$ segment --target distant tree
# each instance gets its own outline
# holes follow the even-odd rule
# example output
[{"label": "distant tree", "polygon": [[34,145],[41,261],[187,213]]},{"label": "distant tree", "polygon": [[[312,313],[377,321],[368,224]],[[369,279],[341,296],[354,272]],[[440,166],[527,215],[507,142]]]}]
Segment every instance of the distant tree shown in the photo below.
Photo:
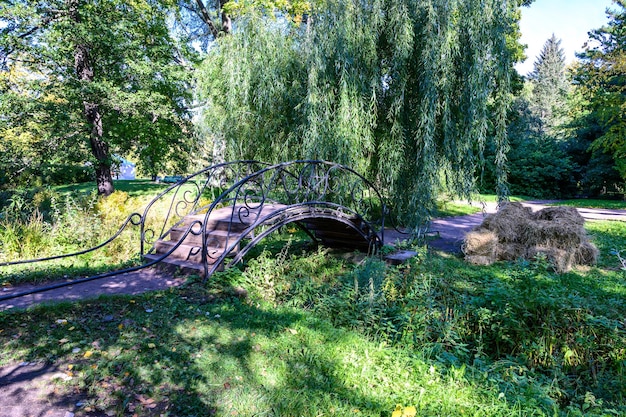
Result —
[{"label": "distant tree", "polygon": [[609,21],[607,25],[590,32],[590,40],[587,44],[585,50],[579,56],[581,62],[576,75],[576,82],[579,86],[583,95],[588,102],[587,107],[591,117],[597,122],[599,129],[591,147],[594,152],[602,152],[612,156],[617,170],[620,174],[622,179],[626,181],[626,0],[614,0],[617,9],[607,9],[607,14]]},{"label": "distant tree", "polygon": [[[508,135],[510,149],[507,154],[507,162],[509,188],[512,194],[529,196],[539,198],[558,198],[569,197],[576,193],[574,177],[574,165],[563,141],[557,140],[543,132],[543,123],[533,104],[533,86],[530,82],[526,82],[523,89],[517,93],[513,100],[509,116]],[[488,160],[481,177],[481,187],[485,190],[493,189],[495,182],[495,175],[493,163]],[[486,147],[486,155],[491,156],[495,152],[493,143],[488,143]]]},{"label": "distant tree", "polygon": [[[140,0],[129,2],[118,0],[89,1],[81,0],[53,0],[38,2],[19,0],[6,3],[0,10],[0,20],[5,25],[0,28],[0,69],[6,75],[20,66],[26,74],[20,78],[4,76],[3,92],[10,92],[0,97],[0,107],[8,110],[0,127],[1,140],[8,142],[12,129],[25,130],[22,120],[32,120],[40,131],[31,131],[32,135],[45,139],[50,148],[67,151],[67,156],[74,157],[89,149],[99,194],[107,195],[113,192],[111,172],[112,152],[135,152],[142,157],[148,153],[151,159],[140,161],[151,171],[158,168],[167,159],[180,152],[179,157],[184,161],[189,120],[186,110],[189,71],[182,65],[175,42],[170,36],[166,22],[175,5],[173,0]],[[16,79],[22,84],[16,89]]]},{"label": "distant tree", "polygon": [[541,51],[534,64],[534,68],[530,76],[530,81],[533,88],[533,92],[531,100],[533,112],[537,115],[539,121],[541,122],[539,126],[540,133],[548,133],[553,134],[555,127],[563,122],[559,117],[559,113],[566,101],[568,92],[569,84],[566,74],[565,55],[560,45],[562,40],[556,38],[554,34],[546,42]]}]

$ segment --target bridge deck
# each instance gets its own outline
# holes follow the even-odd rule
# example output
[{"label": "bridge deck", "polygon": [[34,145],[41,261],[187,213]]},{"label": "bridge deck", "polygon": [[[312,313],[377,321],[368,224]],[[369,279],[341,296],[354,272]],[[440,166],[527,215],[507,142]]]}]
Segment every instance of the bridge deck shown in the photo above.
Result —
[{"label": "bridge deck", "polygon": [[[187,215],[179,226],[172,228],[168,234],[156,242],[154,253],[144,256],[149,260],[156,260],[168,254],[161,262],[172,266],[191,270],[195,272],[202,272],[204,259],[210,265],[223,261],[225,257],[232,257],[238,254],[241,249],[241,241],[254,238],[254,229],[261,226],[267,227],[295,222],[319,243],[327,246],[366,251],[371,249],[372,242],[364,238],[363,225],[357,215],[340,220],[329,215],[329,210],[318,211],[307,206],[306,210],[300,210],[298,218],[304,217],[304,220],[289,220],[293,206],[282,204],[264,204],[257,207],[251,207],[240,205],[224,207],[213,210],[207,218],[205,214]],[[201,226],[206,220],[206,227]],[[324,216],[316,216],[324,212]]]}]

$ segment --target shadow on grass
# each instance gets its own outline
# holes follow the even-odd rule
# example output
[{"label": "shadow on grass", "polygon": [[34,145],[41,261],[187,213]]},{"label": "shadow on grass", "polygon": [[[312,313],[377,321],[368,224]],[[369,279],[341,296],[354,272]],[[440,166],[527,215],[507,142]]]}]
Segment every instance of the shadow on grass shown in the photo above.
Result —
[{"label": "shadow on grass", "polygon": [[[382,404],[355,389],[340,377],[342,365],[332,356],[346,334],[306,315],[290,310],[267,311],[241,303],[238,299],[218,300],[203,295],[202,288],[191,286],[186,289],[135,297],[104,298],[90,302],[37,307],[30,310],[0,313],[0,341],[5,361],[43,361],[57,364],[67,377],[67,394],[56,399],[56,405],[66,406],[69,398],[76,398],[76,389],[83,394],[82,406],[72,410],[77,416],[106,412],[120,414],[158,415],[168,412],[178,416],[211,415],[317,415],[316,409],[336,409],[338,415],[360,407],[381,412],[389,410],[389,404]],[[25,401],[17,391],[12,401]]]},{"label": "shadow on grass", "polygon": [[[455,258],[434,257],[403,270],[369,269],[392,274],[386,288],[397,290],[395,302],[388,298],[376,306],[350,290],[356,281],[368,278],[366,269],[353,276],[320,279],[318,269],[311,277],[292,275],[293,292],[298,278],[310,293],[300,308],[262,306],[237,298],[237,293],[225,287],[218,293],[196,284],[180,289],[134,297],[103,298],[95,301],[35,308],[24,312],[0,313],[0,361],[45,361],[56,364],[69,376],[67,397],[77,390],[85,397],[85,405],[74,412],[78,416],[96,412],[147,415],[288,415],[315,416],[319,414],[389,416],[397,403],[416,405],[421,416],[456,415],[522,416],[537,415],[606,415],[611,409],[626,413],[624,359],[626,346],[624,281],[618,273],[608,273],[599,280],[596,270],[559,275],[549,273],[541,263],[473,267]],[[369,338],[341,327],[358,328]],[[379,341],[385,338],[396,347],[386,347]]]},{"label": "shadow on grass", "polygon": [[0,267],[0,286],[7,285],[36,284],[52,283],[63,282],[68,280],[94,276],[108,272],[126,269],[141,264],[138,259],[126,261],[116,264],[106,263],[106,261],[100,261],[93,256],[90,260],[75,258],[71,258],[53,263],[24,264],[6,267]]}]

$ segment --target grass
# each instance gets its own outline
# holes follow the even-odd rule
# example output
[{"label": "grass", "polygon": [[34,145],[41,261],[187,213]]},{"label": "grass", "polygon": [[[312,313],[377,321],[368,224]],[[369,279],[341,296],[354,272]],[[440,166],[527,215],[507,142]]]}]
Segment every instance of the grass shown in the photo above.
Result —
[{"label": "grass", "polygon": [[[69,377],[64,389],[77,388],[88,394],[81,415],[105,410],[114,415],[133,413],[140,415],[266,415],[285,416],[352,415],[369,416],[390,415],[397,403],[414,405],[425,415],[461,415],[464,411],[481,410],[487,415],[522,415],[518,407],[498,398],[497,387],[477,375],[466,375],[466,370],[458,369],[451,374],[443,367],[439,368],[405,351],[369,340],[357,332],[339,329],[307,312],[292,308],[253,307],[233,300],[207,301],[206,297],[198,297],[196,287],[185,290],[160,293],[149,296],[100,300],[73,306],[66,305],[0,317],[1,329],[11,334],[2,340],[11,353],[2,360],[47,360],[62,364],[63,371]],[[27,333],[21,324],[33,320],[37,331]],[[47,321],[40,318],[42,312],[48,316]]]},{"label": "grass", "polygon": [[85,405],[77,415],[92,413],[154,415],[390,416],[397,404],[415,407],[420,416],[464,415],[497,416],[606,416],[626,414],[626,277],[608,249],[626,241],[626,222],[594,222],[589,229],[603,255],[599,266],[557,275],[541,262],[500,263],[489,267],[473,267],[454,257],[420,250],[420,255],[407,266],[391,267],[373,258],[353,263],[322,248],[308,251],[289,235],[271,237],[244,269],[235,268],[216,275],[205,285],[192,279],[183,288],[137,296],[107,297],[78,303],[36,307],[30,310],[0,313],[0,364],[41,361],[58,364],[68,380],[60,384],[60,391],[83,393]]},{"label": "grass", "polygon": [[626,200],[583,199],[575,199],[573,200],[566,200],[558,202],[551,205],[566,206],[584,208],[609,209],[613,209],[626,210]]},{"label": "grass", "polygon": [[[418,248],[419,255],[406,265],[393,268],[376,258],[346,257],[323,248],[309,249],[289,227],[284,234],[271,236],[251,254],[243,266],[214,275],[205,285],[192,277],[184,287],[136,296],[103,297],[82,302],[33,307],[29,310],[0,312],[0,364],[43,361],[54,364],[66,375],[56,390],[72,398],[78,392],[85,402],[75,415],[270,416],[391,416],[397,406],[415,407],[418,416],[626,416],[626,275],[612,250],[626,249],[626,222],[588,222],[586,226],[602,254],[597,266],[558,275],[542,260],[498,263],[489,267],[472,266],[455,257]],[[109,206],[98,211],[99,216],[115,210]],[[22,279],[32,279],[33,271],[25,271]]]},{"label": "grass", "polygon": [[482,211],[479,207],[465,203],[461,202],[451,201],[442,201],[437,204],[437,212],[434,216],[439,218],[448,217],[462,216],[467,215],[478,213]]},{"label": "grass", "polygon": [[[153,181],[145,179],[139,179],[137,180],[114,180],[114,186],[115,190],[125,192],[131,197],[146,196],[152,196],[162,191],[172,184],[157,183]],[[77,193],[88,194],[97,190],[96,183],[92,181],[84,183],[50,187],[52,190],[61,194]]]},{"label": "grass", "polygon": [[[471,203],[464,201],[462,201],[445,198],[437,202],[437,211],[434,215],[434,217],[440,218],[460,216],[469,215],[481,212],[483,208],[480,203],[495,203],[499,201],[497,195],[489,194],[477,194]],[[513,202],[520,202],[528,200],[528,197],[516,196],[512,196],[508,199]]]},{"label": "grass", "polygon": [[[168,185],[156,184],[144,180],[132,181],[116,181],[116,192],[104,200],[93,192],[94,183],[87,183],[14,192],[0,211],[0,263],[22,260],[43,258],[74,253],[97,246],[115,235],[131,213],[144,213],[144,209],[156,194],[166,189]],[[121,235],[110,244],[94,252],[70,258],[48,261],[34,265],[28,264],[0,268],[0,285],[12,285],[29,282],[39,283],[64,277],[92,275],[137,264],[140,260],[140,227],[129,223]],[[145,219],[146,229],[159,234],[168,212],[171,214],[168,221],[169,226],[180,217],[175,214],[177,210],[191,207],[184,199],[194,195],[195,188],[190,184],[186,184],[173,197],[174,190],[152,207]],[[214,196],[202,195],[200,202],[205,205]]]},{"label": "grass", "polygon": [[[476,201],[493,202],[498,202],[498,196],[494,194],[477,194],[476,198],[475,199]],[[532,198],[524,196],[509,196],[509,200],[512,202],[521,202],[529,200],[532,200]]]}]

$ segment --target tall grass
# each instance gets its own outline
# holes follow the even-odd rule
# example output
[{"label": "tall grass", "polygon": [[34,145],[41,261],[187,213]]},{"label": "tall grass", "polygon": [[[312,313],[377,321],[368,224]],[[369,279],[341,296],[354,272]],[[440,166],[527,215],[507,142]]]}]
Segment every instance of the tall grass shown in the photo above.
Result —
[{"label": "tall grass", "polygon": [[[593,223],[590,228],[603,255],[602,268],[588,268],[561,275],[554,273],[544,259],[528,262],[502,263],[489,267],[471,266],[454,257],[431,254],[422,248],[418,257],[403,267],[390,267],[378,259],[366,259],[354,268],[320,250],[307,256],[266,255],[256,258],[244,272],[230,271],[226,273],[231,281],[247,287],[254,303],[288,306],[309,311],[338,327],[356,331],[375,341],[417,354],[421,358],[451,371],[461,369],[472,375],[486,375],[511,404],[530,405],[542,415],[625,415],[626,404],[626,278],[619,268],[619,262],[609,249],[626,230],[626,223],[616,222]],[[323,271],[335,271],[329,275]]]},{"label": "tall grass", "polygon": [[[95,193],[71,192],[60,193],[48,187],[35,192],[15,192],[6,202],[0,214],[0,263],[57,256],[77,252],[94,247],[112,237],[118,230],[128,215],[135,211],[141,212],[151,198],[150,194],[131,197],[125,191],[117,191],[107,198],[100,198]],[[76,257],[32,265],[28,264],[2,268],[0,280],[12,283],[23,281],[44,281],[70,275],[95,273],[135,261],[139,250],[139,232],[135,226],[131,226],[109,245],[97,251]]]}]

